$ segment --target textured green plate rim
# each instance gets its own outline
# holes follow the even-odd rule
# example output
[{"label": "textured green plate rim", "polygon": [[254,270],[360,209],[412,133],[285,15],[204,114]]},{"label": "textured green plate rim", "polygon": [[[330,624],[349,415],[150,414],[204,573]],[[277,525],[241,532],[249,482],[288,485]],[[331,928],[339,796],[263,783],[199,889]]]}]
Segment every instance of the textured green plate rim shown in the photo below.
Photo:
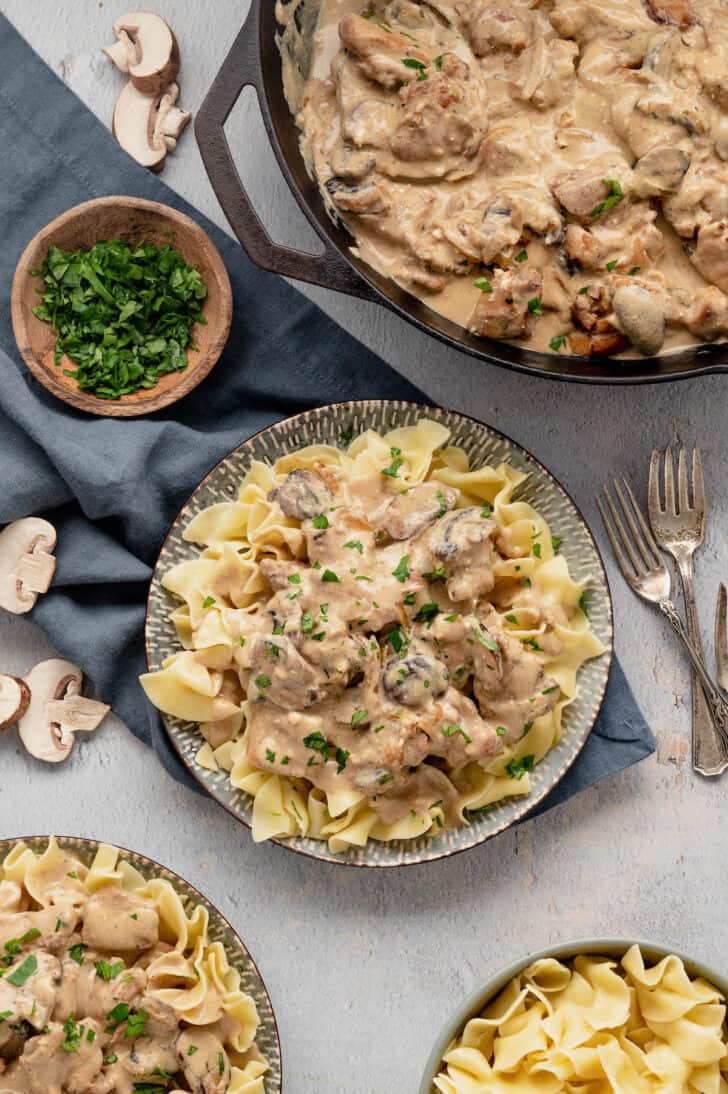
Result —
[{"label": "textured green plate rim", "polygon": [[[587,524],[570,495],[537,459],[510,438],[473,418],[442,408],[402,401],[370,400],[326,405],[300,413],[262,429],[222,459],[201,481],[174,521],[162,545],[149,588],[145,632],[147,663],[150,672],[160,668],[164,659],[181,648],[169,616],[179,601],[161,586],[162,575],[175,564],[198,556],[198,548],[181,537],[190,519],[208,505],[236,498],[239,484],[254,458],[271,463],[281,456],[313,443],[338,444],[341,433],[350,426],[355,437],[369,427],[384,431],[411,424],[426,416],[451,429],[450,443],[466,448],[474,465],[506,461],[531,477],[516,491],[516,497],[534,505],[562,541],[561,552],[567,559],[572,576],[578,580],[590,579],[589,608],[592,629],[605,646],[605,655],[586,663],[579,673],[579,694],[565,711],[563,739],[537,766],[532,776],[532,793],[526,798],[507,799],[491,812],[472,819],[470,825],[445,830],[434,835],[382,843],[372,840],[363,848],[335,856],[324,841],[301,836],[272,841],[288,849],[324,861],[346,866],[389,867],[420,864],[444,858],[478,845],[522,819],[558,784],[577,758],[599,714],[606,690],[613,651],[612,603],[602,558]],[[211,772],[197,766],[194,759],[202,741],[194,725],[166,715],[160,715],[170,740],[185,766],[205,790],[241,822],[251,827],[252,798],[229,785],[226,771]]]},{"label": "textured green plate rim", "polygon": [[[236,931],[218,909],[208,899],[186,880],[167,867],[146,856],[113,843],[124,858],[146,878],[159,877],[169,881],[180,896],[187,912],[191,906],[203,905],[209,913],[209,937],[212,942],[222,942],[230,963],[239,973],[241,978],[241,989],[253,998],[257,1006],[260,1022],[255,1042],[270,1066],[264,1077],[266,1094],[279,1094],[283,1089],[281,1047],[276,1019],[266,987],[255,962]],[[89,837],[55,836],[60,846],[73,852],[88,866],[102,843]],[[0,838],[0,863],[17,842],[25,843],[37,853],[46,849],[50,835]]]},{"label": "textured green plate rim", "polygon": [[638,945],[648,961],[654,963],[671,954],[681,958],[690,977],[704,977],[728,999],[728,975],[715,970],[700,960],[685,955],[676,948],[645,940],[614,937],[596,937],[561,942],[527,954],[497,971],[472,993],[447,1021],[437,1039],[427,1062],[418,1094],[438,1094],[433,1081],[439,1072],[443,1055],[454,1038],[459,1035],[467,1022],[478,1014],[517,975],[531,963],[546,958],[569,960],[580,955],[595,955],[620,959],[632,945]]}]

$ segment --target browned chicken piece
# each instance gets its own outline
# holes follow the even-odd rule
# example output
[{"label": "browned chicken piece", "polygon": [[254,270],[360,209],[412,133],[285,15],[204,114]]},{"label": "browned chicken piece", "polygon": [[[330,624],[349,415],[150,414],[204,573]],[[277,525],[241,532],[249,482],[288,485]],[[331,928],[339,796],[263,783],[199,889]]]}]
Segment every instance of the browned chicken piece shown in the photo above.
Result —
[{"label": "browned chicken piece", "polygon": [[606,317],[612,313],[612,292],[605,285],[593,285],[588,287],[586,292],[579,292],[574,299],[572,311],[575,322],[585,333],[576,332],[569,337],[569,345],[572,352],[586,356],[603,356],[620,352],[629,347],[629,340]]},{"label": "browned chicken piece", "polygon": [[663,212],[667,221],[679,235],[688,238],[693,237],[700,228],[711,221],[719,222],[728,219],[728,165],[718,162],[700,163],[693,161],[678,190],[665,198],[662,204]]},{"label": "browned chicken piece", "polygon": [[[103,1058],[99,1026],[87,1019],[84,1024],[84,1035],[79,1037],[77,1045],[72,1052],[62,1050],[61,1045],[68,1042],[69,1033],[62,1025],[54,1023],[46,1027],[47,1032],[32,1038],[26,1046],[21,1058],[11,1065],[6,1074],[8,1088],[28,1094],[78,1094],[91,1090],[102,1068]],[[72,1033],[78,1030],[78,1025],[74,1022]],[[89,1029],[93,1032],[92,1040],[87,1036]]]},{"label": "browned chicken piece", "polygon": [[676,321],[684,323],[693,334],[706,341],[711,341],[728,333],[728,297],[716,286],[711,285],[692,294],[692,298],[687,306],[679,311],[674,317]]},{"label": "browned chicken piece", "polygon": [[85,960],[81,966],[71,958],[63,960],[62,983],[53,1016],[56,1021],[65,1022],[72,1014],[79,1020],[89,1017],[102,1021],[117,1003],[123,1002],[131,1004],[139,999],[146,985],[146,974],[144,970],[135,966],[127,970],[124,962],[114,955],[110,955],[108,965],[119,963],[125,967],[111,979],[105,980],[97,974],[94,960]]},{"label": "browned chicken piece", "polygon": [[689,0],[645,0],[647,11],[651,18],[660,23],[666,23],[684,28],[693,25],[699,21],[695,12]]},{"label": "browned chicken piece", "polygon": [[159,937],[159,913],[156,905],[153,901],[122,889],[112,884],[92,893],[86,905],[81,935],[84,943],[97,950],[118,953],[137,953],[157,944]]},{"label": "browned chicken piece", "polygon": [[252,697],[267,700],[287,710],[305,709],[321,700],[324,694],[326,681],[324,676],[303,658],[289,638],[284,635],[271,635],[269,640],[258,634],[250,642],[251,685]]},{"label": "browned chicken piece", "polygon": [[548,19],[562,38],[572,38],[582,45],[596,39],[603,39],[607,36],[624,37],[648,30],[653,24],[646,11],[639,3],[606,4],[601,0],[556,0]]},{"label": "browned chicken piece", "polygon": [[415,79],[400,92],[405,115],[391,138],[390,147],[396,157],[405,162],[416,162],[452,156],[474,157],[478,152],[484,133],[484,118],[473,111],[472,96],[468,95],[466,85],[471,76],[468,66],[452,54],[446,54],[442,60],[440,69],[432,70],[427,79]]},{"label": "browned chicken piece", "polygon": [[630,173],[626,164],[611,163],[600,168],[591,167],[568,172],[555,180],[552,185],[552,190],[556,198],[565,209],[574,216],[587,223],[593,223],[608,215],[610,211],[621,203],[626,195],[626,180]]},{"label": "browned chicken piece", "polygon": [[518,98],[530,102],[539,109],[546,109],[555,106],[565,98],[574,78],[574,62],[579,53],[576,43],[558,39],[550,43],[540,40],[525,50],[509,69],[509,76],[516,88]]},{"label": "browned chicken piece", "polygon": [[489,0],[466,0],[457,7],[463,28],[476,56],[485,56],[496,51],[505,51],[518,54],[531,42],[531,20],[528,12],[515,9],[513,5],[505,5]]},{"label": "browned chicken piece", "polygon": [[427,65],[430,59],[427,53],[419,48],[414,48],[411,40],[379,26],[376,21],[367,19],[355,14],[348,14],[339,22],[339,35],[344,46],[357,61],[359,68],[365,76],[389,90],[395,90],[412,77],[413,69],[404,64],[406,57]]},{"label": "browned chicken piece", "polygon": [[491,280],[492,292],[482,292],[467,326],[471,332],[481,336],[502,339],[521,338],[527,333],[532,317],[531,309],[539,307],[538,297],[541,290],[541,275],[536,269],[525,268],[517,272],[496,270]]},{"label": "browned chicken piece", "polygon": [[443,275],[432,272],[412,262],[402,262],[394,271],[395,280],[405,281],[417,287],[425,292],[435,294],[441,292],[447,284],[447,280]]},{"label": "browned chicken piece", "polygon": [[582,269],[593,270],[604,268],[606,255],[603,247],[592,233],[576,224],[569,224],[565,232],[564,249],[566,254],[573,262],[577,262]]},{"label": "browned chicken piece", "polygon": [[391,501],[379,520],[377,527],[394,540],[404,540],[419,534],[454,507],[457,500],[457,492],[451,488],[434,482],[419,484],[409,488],[406,492],[398,495]]},{"label": "browned chicken piece", "polygon": [[697,268],[707,281],[711,282],[724,292],[728,292],[728,226],[725,221],[717,222],[711,221],[700,228],[695,249],[691,256],[692,261]]}]

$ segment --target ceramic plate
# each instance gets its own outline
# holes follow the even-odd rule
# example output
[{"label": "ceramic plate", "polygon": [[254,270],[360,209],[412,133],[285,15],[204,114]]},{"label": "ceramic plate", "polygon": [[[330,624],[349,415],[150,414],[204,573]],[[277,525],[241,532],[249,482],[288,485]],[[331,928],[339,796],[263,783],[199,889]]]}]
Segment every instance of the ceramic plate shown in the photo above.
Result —
[{"label": "ceramic plate", "polygon": [[427,1063],[418,1094],[439,1094],[433,1083],[440,1071],[442,1058],[452,1040],[459,1036],[467,1022],[481,1012],[509,982],[533,962],[548,958],[554,958],[560,961],[569,961],[580,955],[596,955],[620,960],[633,944],[638,944],[648,964],[656,963],[672,953],[680,958],[691,978],[703,978],[716,987],[721,994],[728,997],[728,978],[726,974],[710,968],[701,962],[685,955],[675,948],[637,939],[611,938],[589,938],[573,941],[566,941],[526,955],[499,970],[469,996],[461,1006],[447,1021],[434,1046]]},{"label": "ceramic plate", "polygon": [[[203,904],[209,914],[209,937],[211,942],[221,942],[225,948],[230,964],[240,973],[240,988],[254,999],[258,1011],[260,1023],[255,1042],[270,1066],[265,1075],[265,1094],[279,1094],[283,1090],[281,1051],[276,1021],[267,990],[254,961],[239,937],[221,913],[196,889],[173,871],[142,855],[120,847],[121,855],[146,878],[159,877],[169,881],[181,898],[186,911],[192,906]],[[100,843],[88,838],[56,836],[58,843],[78,856],[85,865],[90,865]],[[49,836],[34,836],[0,840],[0,863],[12,847],[21,840],[37,853],[46,849]]]},{"label": "ceramic plate", "polygon": [[[287,848],[322,860],[356,866],[389,867],[421,863],[452,855],[481,843],[520,820],[553,789],[576,759],[599,713],[606,689],[612,653],[612,611],[608,585],[601,557],[587,525],[571,498],[551,475],[534,457],[501,433],[469,417],[448,410],[395,401],[362,401],[325,406],[293,416],[256,434],[223,459],[201,482],[176,518],[161,549],[150,586],[145,633],[149,671],[160,669],[165,658],[181,648],[169,616],[179,602],[160,585],[163,574],[176,564],[199,555],[197,546],[182,539],[185,526],[203,509],[215,503],[234,499],[253,459],[271,463],[284,454],[317,442],[339,445],[342,432],[351,428],[355,436],[370,427],[381,432],[416,423],[423,415],[439,422],[451,430],[450,442],[467,450],[473,467],[505,461],[530,476],[514,495],[534,506],[562,541],[562,550],[575,581],[590,580],[589,609],[592,628],[607,650],[603,656],[586,663],[580,672],[578,696],[564,711],[564,737],[538,765],[532,775],[533,790],[528,798],[507,799],[490,812],[473,818],[469,825],[414,839],[383,843],[370,840],[366,847],[335,856],[324,841],[303,837],[276,840]],[[194,763],[202,740],[194,725],[161,714],[171,742],[194,777],[219,803],[249,827],[252,816],[252,798],[229,785],[227,773],[207,771]]]}]

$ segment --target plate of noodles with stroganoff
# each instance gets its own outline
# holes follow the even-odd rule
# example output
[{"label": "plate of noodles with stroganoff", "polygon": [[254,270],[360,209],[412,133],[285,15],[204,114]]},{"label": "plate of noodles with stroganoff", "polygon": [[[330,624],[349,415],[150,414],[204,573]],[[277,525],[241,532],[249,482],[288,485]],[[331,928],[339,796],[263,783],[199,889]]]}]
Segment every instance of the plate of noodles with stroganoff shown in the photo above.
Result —
[{"label": "plate of noodles with stroganoff", "polygon": [[598,715],[607,685],[612,645],[611,603],[603,565],[589,529],[573,502],[545,468],[519,446],[486,425],[455,412],[403,402],[367,401],[308,410],[261,431],[223,459],[200,484],[177,517],[162,547],[150,587],[146,629],[148,670],[140,684],[161,715],[173,745],[195,778],[262,841],[270,839],[314,857],[355,865],[403,865],[437,859],[482,842],[521,818],[556,785],[576,758]]},{"label": "plate of noodles with stroganoff", "polygon": [[1,1093],[48,1094],[53,1091],[82,1091],[92,1094],[131,1090],[158,1094],[279,1094],[282,1088],[280,1044],[271,1003],[255,963],[226,919],[195,889],[172,871],[137,853],[85,838],[41,836],[0,841],[0,1087]]}]

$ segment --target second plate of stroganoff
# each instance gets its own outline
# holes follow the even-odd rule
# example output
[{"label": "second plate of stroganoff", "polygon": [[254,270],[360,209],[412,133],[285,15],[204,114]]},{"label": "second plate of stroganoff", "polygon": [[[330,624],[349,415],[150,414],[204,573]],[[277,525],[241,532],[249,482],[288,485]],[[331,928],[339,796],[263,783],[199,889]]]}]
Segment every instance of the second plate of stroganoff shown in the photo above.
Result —
[{"label": "second plate of stroganoff", "polygon": [[456,412],[401,402],[371,401],[322,407],[295,416],[261,431],[223,459],[199,485],[175,521],[160,552],[150,588],[146,629],[148,672],[141,680],[148,697],[160,709],[171,742],[195,778],[259,840],[271,839],[308,856],[349,865],[392,866],[431,861],[477,845],[519,820],[551,791],[574,762],[596,720],[606,691],[612,648],[611,600],[602,563],[590,531],[571,498],[535,458],[496,430]]}]

